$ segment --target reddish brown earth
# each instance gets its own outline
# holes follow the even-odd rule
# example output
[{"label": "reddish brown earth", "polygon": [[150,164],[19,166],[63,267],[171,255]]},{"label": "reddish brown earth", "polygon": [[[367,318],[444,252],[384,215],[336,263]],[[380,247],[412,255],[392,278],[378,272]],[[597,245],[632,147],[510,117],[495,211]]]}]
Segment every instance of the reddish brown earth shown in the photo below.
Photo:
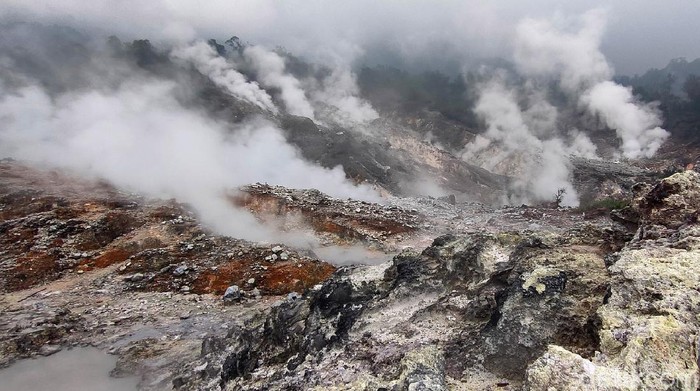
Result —
[{"label": "reddish brown earth", "polygon": [[[66,174],[30,168],[16,162],[5,160],[0,165],[0,291],[9,292],[35,287],[71,274],[81,274],[119,264],[116,273],[124,276],[125,288],[143,291],[168,291],[222,294],[229,285],[236,284],[246,291],[257,287],[261,294],[283,294],[294,291],[300,292],[326,280],[335,269],[332,265],[307,257],[285,247],[287,260],[265,260],[272,252],[270,246],[217,236],[198,224],[193,214],[174,201],[147,200],[131,194],[122,193],[104,183],[81,180]],[[140,272],[144,277],[137,281],[127,277]],[[183,274],[174,271],[179,265],[187,269]]]},{"label": "reddish brown earth", "polygon": [[[120,191],[104,182],[81,179],[68,173],[30,167],[12,160],[0,160],[0,369],[19,359],[54,352],[62,347],[90,344],[120,356],[117,372],[143,375],[145,389],[162,389],[171,386],[173,376],[181,372],[183,364],[196,361],[204,335],[223,337],[227,333],[229,322],[255,318],[290,292],[302,293],[331,278],[337,267],[318,259],[312,251],[273,243],[258,243],[217,235],[199,223],[191,210],[173,200],[155,200]],[[261,187],[235,200],[255,212],[261,220],[267,220],[287,231],[302,229],[319,237],[324,244],[385,244],[417,231],[420,218],[417,213],[393,206],[383,206],[357,201],[331,199],[317,192]],[[222,295],[231,284],[239,287],[242,299],[233,303],[222,300]],[[289,202],[286,195],[303,197]],[[140,351],[150,352],[146,355],[134,354]]]},{"label": "reddish brown earth", "polygon": [[341,200],[329,197],[315,190],[296,190],[275,186],[256,184],[244,188],[241,194],[231,197],[232,201],[237,205],[246,208],[263,220],[274,220],[289,228],[298,225],[311,227],[313,231],[329,236],[332,242],[346,244],[359,242],[379,244],[398,237],[416,232],[422,217],[416,212],[396,206],[387,206],[354,200]]},{"label": "reddish brown earth", "polygon": [[[264,294],[279,295],[294,291],[302,292],[310,288],[317,283],[326,279],[336,270],[333,266],[323,262],[303,261],[298,263],[288,262],[273,264],[268,262],[260,263],[260,267],[255,267],[254,260],[244,259],[223,264],[218,269],[204,272],[194,281],[193,289],[194,293],[206,293],[223,294],[228,286],[235,284],[243,287],[254,285]],[[248,281],[252,278],[256,280],[252,285]],[[265,267],[264,272],[260,271],[261,267]]]}]

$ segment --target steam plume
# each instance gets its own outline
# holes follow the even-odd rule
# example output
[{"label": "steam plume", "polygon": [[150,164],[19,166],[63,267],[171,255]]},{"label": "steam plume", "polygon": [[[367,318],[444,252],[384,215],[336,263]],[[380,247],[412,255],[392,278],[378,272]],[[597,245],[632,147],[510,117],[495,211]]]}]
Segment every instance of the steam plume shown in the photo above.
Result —
[{"label": "steam plume", "polygon": [[480,89],[475,113],[487,123],[487,132],[465,148],[463,158],[480,161],[485,168],[519,178],[534,178],[530,180],[515,179],[515,202],[551,199],[558,189],[566,189],[563,205],[577,205],[578,198],[571,182],[569,155],[596,157],[596,148],[587,136],[575,129],[562,128],[557,119],[559,110],[547,101],[546,87],[553,81],[579,106],[602,120],[609,128],[614,129],[622,142],[621,152],[627,158],[651,157],[669,135],[660,127],[661,121],[654,105],[640,103],[635,100],[630,90],[611,81],[613,70],[599,48],[606,24],[606,13],[601,10],[592,10],[579,17],[569,18],[558,15],[554,20],[526,18],[517,24],[514,45],[514,59],[517,70],[527,80],[519,89],[507,87],[502,75],[498,75]]},{"label": "steam plume", "polygon": [[279,55],[260,46],[250,46],[245,49],[244,55],[253,65],[257,71],[259,80],[267,87],[277,88],[280,89],[280,96],[288,112],[295,115],[303,116],[314,119],[314,111],[298,79],[285,71],[285,63],[283,58]]},{"label": "steam plume", "polygon": [[204,221],[220,233],[253,240],[270,240],[280,235],[259,224],[249,213],[232,208],[223,196],[227,191],[248,183],[262,181],[298,188],[316,188],[336,197],[349,197],[377,201],[378,197],[374,190],[364,185],[356,186],[347,181],[342,168],[327,169],[308,163],[288,144],[279,130],[266,123],[250,124],[229,132],[221,125],[181,106],[173,97],[174,83],[154,80],[124,82],[114,91],[91,91],[65,94],[53,99],[38,86],[26,86],[11,94],[0,90],[0,154],[35,163],[69,169],[82,174],[106,179],[119,187],[158,197],[173,197],[192,205]]},{"label": "steam plume", "polygon": [[172,51],[171,56],[176,59],[183,61],[191,62],[201,73],[207,76],[218,85],[224,88],[232,95],[249,102],[263,109],[276,113],[277,109],[272,101],[271,97],[255,82],[248,81],[245,76],[236,70],[233,65],[224,58],[218,55],[213,48],[204,42],[200,41],[188,46],[179,47]]},{"label": "steam plume", "polygon": [[487,131],[466,147],[462,157],[467,160],[480,162],[487,169],[509,175],[516,178],[512,190],[512,194],[508,202],[516,204],[526,202],[551,200],[559,188],[566,191],[562,203],[565,207],[578,205],[578,195],[571,181],[570,165],[568,155],[576,152],[574,144],[568,145],[555,133],[556,129],[552,127],[556,122],[556,108],[545,106],[536,93],[530,96],[534,103],[527,109],[522,109],[518,102],[521,98],[515,90],[509,89],[501,79],[496,77],[481,88],[479,98],[474,109],[476,114],[487,123]]},{"label": "steam plume", "polygon": [[622,141],[622,154],[629,158],[649,157],[653,156],[669,134],[659,126],[662,122],[657,111],[650,105],[641,104],[634,99],[630,90],[611,81],[612,68],[599,48],[606,24],[606,12],[596,8],[575,19],[560,18],[554,22],[544,19],[524,19],[517,27],[514,58],[518,68],[524,75],[541,78],[554,78],[568,94],[578,99],[580,104],[592,114],[599,116],[609,128],[614,129],[617,135]]},{"label": "steam plume", "polygon": [[581,96],[581,102],[587,106],[589,110],[599,115],[609,127],[615,129],[618,136],[622,141],[621,147],[623,156],[630,158],[652,157],[669,136],[668,132],[659,126],[662,122],[656,107],[652,104],[643,104],[636,101],[633,96],[630,88],[624,87],[610,81],[604,81],[595,85]]},{"label": "steam plume", "polygon": [[358,97],[360,92],[356,82],[356,77],[349,69],[343,68],[335,68],[332,73],[323,79],[319,85],[316,83],[310,88],[312,100],[317,107],[330,106],[331,109],[327,115],[333,120],[345,126],[352,126],[358,124],[363,124],[375,119],[379,116],[370,103]]}]

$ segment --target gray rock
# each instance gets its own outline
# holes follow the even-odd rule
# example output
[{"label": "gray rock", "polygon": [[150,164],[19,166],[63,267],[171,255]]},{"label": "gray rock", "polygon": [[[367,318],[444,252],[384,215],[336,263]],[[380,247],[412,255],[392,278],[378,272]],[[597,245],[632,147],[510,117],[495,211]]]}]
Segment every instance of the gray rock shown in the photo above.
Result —
[{"label": "gray rock", "polygon": [[641,218],[641,225],[635,237],[619,254],[619,258],[609,269],[612,281],[606,303],[597,310],[600,327],[596,332],[599,340],[598,354],[589,360],[559,346],[552,346],[527,369],[526,390],[575,389],[591,389],[591,384],[601,391],[636,390],[654,390],[695,391],[700,384],[697,336],[700,330],[700,320],[697,315],[700,311],[700,232],[696,224],[700,202],[700,175],[690,170],[670,176],[647,190],[638,201]]},{"label": "gray rock", "polygon": [[278,259],[278,255],[276,254],[272,254],[270,255],[269,255],[264,258],[266,261],[273,262],[273,263]]},{"label": "gray rock", "polygon": [[449,204],[454,205],[456,204],[456,198],[454,194],[450,194],[446,196],[439,197],[438,200],[445,202]]},{"label": "gray rock", "polygon": [[190,268],[186,265],[181,265],[177,267],[176,267],[174,271],[173,270],[173,275],[177,276],[181,276],[187,273],[189,269]]},{"label": "gray rock", "polygon": [[443,353],[437,348],[433,346],[430,346],[407,353],[401,361],[401,375],[399,381],[400,389],[411,391],[446,391],[448,390],[445,378],[445,362]]},{"label": "gray rock", "polygon": [[198,373],[203,372],[207,369],[208,364],[209,363],[205,362],[204,363],[194,368],[194,372]]},{"label": "gray rock", "polygon": [[241,292],[240,288],[236,285],[230,285],[226,290],[223,296],[223,301],[228,302],[239,301],[241,298]]},{"label": "gray rock", "polygon": [[594,389],[600,391],[629,391],[642,389],[639,380],[621,371],[612,368],[598,367],[590,361],[561,347],[552,345],[546,353],[529,366],[527,373],[528,379],[525,389],[531,391],[540,390],[544,391],[553,390],[573,390]]},{"label": "gray rock", "polygon": [[40,355],[45,356],[49,356],[54,354],[62,350],[60,346],[56,345],[51,345],[47,344],[42,346],[41,347],[38,352]]},{"label": "gray rock", "polygon": [[124,277],[124,280],[130,282],[137,282],[143,280],[145,277],[146,276],[142,273],[134,273],[134,274]]}]

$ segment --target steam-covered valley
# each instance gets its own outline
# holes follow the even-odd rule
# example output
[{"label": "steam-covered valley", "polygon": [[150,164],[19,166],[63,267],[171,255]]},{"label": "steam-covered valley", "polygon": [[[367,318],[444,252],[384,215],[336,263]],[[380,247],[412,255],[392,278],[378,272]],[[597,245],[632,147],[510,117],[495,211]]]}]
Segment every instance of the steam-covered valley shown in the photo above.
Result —
[{"label": "steam-covered valley", "polygon": [[[162,390],[499,390],[696,390],[700,384],[697,341],[700,292],[697,216],[700,203],[700,132],[700,60],[664,59],[665,66],[625,76],[613,65],[605,35],[615,31],[622,7],[523,12],[494,5],[465,9],[453,1],[437,6],[379,4],[360,31],[361,6],[345,5],[337,11],[301,3],[296,10],[271,1],[191,8],[187,2],[136,7],[136,14],[98,2],[92,9],[61,1],[54,7],[9,1],[0,20],[0,363],[0,386],[41,389],[88,374],[79,362],[51,380],[32,381],[33,357],[106,353],[112,377],[124,379],[122,389]],[[409,31],[381,17],[398,16],[415,23]],[[31,386],[13,384],[23,364]],[[323,21],[302,19],[302,11],[318,12]]]}]

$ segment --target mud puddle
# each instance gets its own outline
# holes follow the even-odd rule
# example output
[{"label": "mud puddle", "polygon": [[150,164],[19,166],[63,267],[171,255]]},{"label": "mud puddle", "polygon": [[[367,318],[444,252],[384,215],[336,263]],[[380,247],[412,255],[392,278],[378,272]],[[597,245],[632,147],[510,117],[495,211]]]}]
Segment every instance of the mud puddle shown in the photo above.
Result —
[{"label": "mud puddle", "polygon": [[22,360],[7,368],[0,370],[0,391],[73,391],[80,390],[103,391],[137,391],[137,378],[116,378],[109,376],[110,372],[115,366],[116,358],[97,349],[91,348],[76,348],[69,350],[64,350],[51,356],[32,359]]}]

